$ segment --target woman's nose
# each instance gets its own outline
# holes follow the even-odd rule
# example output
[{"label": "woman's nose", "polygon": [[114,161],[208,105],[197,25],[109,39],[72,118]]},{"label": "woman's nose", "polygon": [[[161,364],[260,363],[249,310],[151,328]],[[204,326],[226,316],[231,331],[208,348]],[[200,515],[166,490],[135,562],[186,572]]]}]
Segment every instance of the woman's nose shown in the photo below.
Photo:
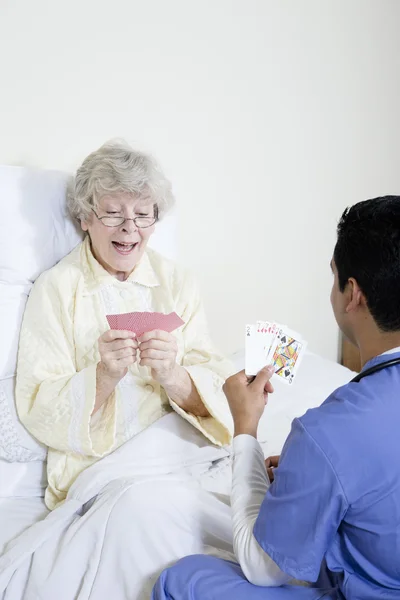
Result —
[{"label": "woman's nose", "polygon": [[137,227],[133,219],[127,219],[123,225],[122,226],[122,230],[128,232],[126,233],[131,233],[137,230]]}]

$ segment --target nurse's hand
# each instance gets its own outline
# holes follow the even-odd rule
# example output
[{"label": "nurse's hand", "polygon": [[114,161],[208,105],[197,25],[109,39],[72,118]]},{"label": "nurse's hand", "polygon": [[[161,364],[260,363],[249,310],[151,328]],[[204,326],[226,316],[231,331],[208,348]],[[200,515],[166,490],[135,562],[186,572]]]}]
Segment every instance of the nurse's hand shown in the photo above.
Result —
[{"label": "nurse's hand", "polygon": [[251,435],[257,438],[257,430],[259,421],[264,411],[268,398],[268,394],[274,391],[270,379],[274,372],[274,368],[271,365],[262,369],[255,378],[249,379],[243,371],[227,379],[223,387],[223,390],[228,400],[234,423],[234,436],[245,434]]},{"label": "nurse's hand", "polygon": [[274,469],[278,468],[280,457],[279,455],[275,455],[270,457],[269,457],[265,460],[265,464],[270,482],[272,483],[274,480]]}]

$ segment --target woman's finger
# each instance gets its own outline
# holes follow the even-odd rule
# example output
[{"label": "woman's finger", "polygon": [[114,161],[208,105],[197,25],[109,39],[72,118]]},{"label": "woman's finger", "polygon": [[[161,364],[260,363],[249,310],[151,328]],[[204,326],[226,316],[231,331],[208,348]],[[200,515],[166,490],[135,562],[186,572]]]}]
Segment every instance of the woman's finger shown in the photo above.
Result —
[{"label": "woman's finger", "polygon": [[155,339],[163,341],[168,342],[175,339],[173,335],[167,332],[160,330],[153,330],[155,331],[151,331],[144,334],[139,338],[138,339],[140,344],[146,342],[150,340],[155,340]]},{"label": "woman's finger", "polygon": [[102,341],[107,342],[111,342],[117,339],[132,339],[136,338],[136,334],[131,331],[109,330],[107,330],[101,337]]},{"label": "woman's finger", "polygon": [[164,369],[165,369],[166,365],[166,361],[162,360],[155,359],[149,358],[143,358],[141,357],[139,362],[141,366],[146,366],[157,371]]},{"label": "woman's finger", "polygon": [[118,368],[124,368],[128,367],[136,362],[136,356],[133,355],[120,359],[117,361],[116,362],[118,366]]},{"label": "woman's finger", "polygon": [[169,351],[157,350],[150,348],[151,349],[144,350],[140,349],[140,353],[141,359],[145,359],[147,358],[159,360],[167,360],[171,358],[171,354]]},{"label": "woman's finger", "polygon": [[145,350],[152,349],[166,352],[166,351],[174,350],[175,346],[174,342],[169,341],[167,342],[162,340],[154,339],[149,340],[149,341],[141,343],[139,341],[139,348],[142,353]]},{"label": "woman's finger", "polygon": [[112,342],[107,343],[107,351],[111,351],[112,352],[126,348],[132,348],[136,349],[138,346],[137,340],[133,339],[119,339]]},{"label": "woman's finger", "polygon": [[116,360],[130,356],[132,356],[136,354],[136,350],[130,347],[126,348],[124,348],[113,352],[107,353],[106,358],[108,358],[108,360]]}]

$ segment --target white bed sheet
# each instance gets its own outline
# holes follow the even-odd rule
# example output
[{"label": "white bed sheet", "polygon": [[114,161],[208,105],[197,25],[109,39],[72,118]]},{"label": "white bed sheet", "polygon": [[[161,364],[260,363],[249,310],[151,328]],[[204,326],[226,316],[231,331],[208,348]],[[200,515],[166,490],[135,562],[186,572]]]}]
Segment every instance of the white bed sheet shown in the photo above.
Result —
[{"label": "white bed sheet", "polygon": [[43,497],[47,484],[46,461],[16,462],[8,462],[0,457],[0,499],[6,498],[25,497]]},{"label": "white bed sheet", "polygon": [[7,543],[13,539],[34,523],[43,519],[49,512],[45,505],[43,498],[37,497],[25,498],[19,497],[17,498],[0,498],[0,555],[1,555]]}]

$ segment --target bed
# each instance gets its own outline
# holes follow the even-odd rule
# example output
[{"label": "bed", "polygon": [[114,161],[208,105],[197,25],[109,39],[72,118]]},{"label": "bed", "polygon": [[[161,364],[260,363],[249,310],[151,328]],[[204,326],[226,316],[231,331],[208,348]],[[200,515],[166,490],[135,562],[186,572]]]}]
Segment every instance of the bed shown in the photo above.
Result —
[{"label": "bed", "polygon": [[[77,515],[83,516],[96,485],[99,489],[108,469],[116,468],[116,461],[104,459],[103,471],[98,469],[92,481],[85,480],[58,521],[48,514],[43,498],[46,481],[46,449],[31,438],[18,421],[14,401],[15,370],[19,330],[24,307],[33,282],[42,271],[51,267],[80,241],[80,233],[66,216],[65,201],[68,177],[65,173],[5,166],[0,168],[0,201],[2,218],[0,222],[0,328],[1,334],[0,357],[0,598],[16,600],[20,598],[108,598],[107,585],[112,585],[112,578],[82,587],[72,596],[65,582],[65,562],[63,566],[63,586],[57,578],[57,563],[51,564],[47,555],[35,559],[35,549],[51,544],[50,539],[64,527],[78,527]],[[333,390],[349,381],[353,375],[350,370],[309,352],[305,357],[293,388],[278,382],[260,424],[259,437],[266,455],[279,454],[293,419],[312,407],[318,406]],[[211,449],[185,425],[171,419],[166,423],[168,432],[161,425],[157,432],[171,444],[171,453],[162,459],[179,486],[182,477],[195,472],[201,487],[223,494],[229,494],[230,468],[228,451]],[[152,247],[171,258],[178,258],[175,244],[176,218],[173,214],[160,224],[152,240]],[[160,473],[160,465],[155,456],[144,453],[141,457],[151,468],[145,474],[137,461],[129,463],[129,474],[154,486]],[[53,554],[79,557],[82,545],[72,546],[77,536],[69,538],[69,544],[58,542]],[[76,573],[90,561],[98,545],[86,549],[79,563],[66,562]],[[42,575],[26,587],[26,576],[39,560]],[[231,356],[238,371],[244,367],[244,353],[240,351]],[[170,438],[170,429],[177,431],[182,439],[177,447],[175,439]],[[116,598],[133,597],[117,594],[114,586],[108,591]],[[139,596],[145,598],[152,582],[148,580],[146,590]],[[50,565],[47,575],[43,571],[43,564]],[[93,520],[93,531],[99,525]],[[179,535],[174,544],[179,545]]]}]

